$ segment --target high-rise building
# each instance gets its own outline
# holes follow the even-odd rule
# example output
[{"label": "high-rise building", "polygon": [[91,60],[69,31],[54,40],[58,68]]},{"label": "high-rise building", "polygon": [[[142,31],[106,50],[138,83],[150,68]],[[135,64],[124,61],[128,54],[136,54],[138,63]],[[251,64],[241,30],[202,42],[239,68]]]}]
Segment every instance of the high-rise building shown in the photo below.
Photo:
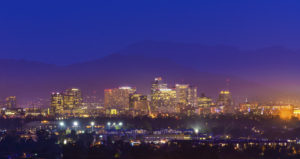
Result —
[{"label": "high-rise building", "polygon": [[189,105],[193,107],[197,106],[197,88],[195,87],[193,87],[187,84],[176,84],[175,87],[176,92],[176,96],[177,104],[185,106]]},{"label": "high-rise building", "polygon": [[69,88],[71,89],[67,89],[63,94],[63,105],[64,109],[78,109],[82,104],[82,100],[81,91],[77,88]]},{"label": "high-rise building", "polygon": [[215,110],[214,104],[211,98],[208,97],[207,98],[203,92],[200,96],[199,98],[198,96],[198,102],[196,108],[197,108],[195,112],[195,113],[200,115],[201,114],[208,114],[214,112]]},{"label": "high-rise building", "polygon": [[197,92],[198,94],[197,89],[198,88],[194,86],[190,86],[188,90],[188,104],[192,106],[192,107],[196,107],[198,102],[197,99],[198,101],[197,96],[198,98]]},{"label": "high-rise building", "polygon": [[231,94],[229,91],[220,91],[219,97],[218,100],[218,105],[233,105],[232,95]]},{"label": "high-rise building", "polygon": [[162,105],[161,97],[160,93],[162,92],[159,90],[167,90],[168,88],[167,89],[167,84],[163,82],[161,77],[156,77],[153,82],[151,88],[151,97],[150,95],[151,101],[151,108],[152,112],[158,112],[159,107]]},{"label": "high-rise building", "polygon": [[148,115],[151,110],[150,109],[149,102],[147,98],[147,96],[139,94],[131,94],[130,97],[129,103],[130,109],[129,107],[130,111],[134,114],[132,114],[133,116],[140,115]]},{"label": "high-rise building", "polygon": [[178,112],[179,109],[184,109],[188,106],[192,108],[197,106],[198,105],[197,96],[197,87],[190,86],[189,84],[177,84],[175,85],[175,89],[171,89],[167,87],[167,84],[163,83],[161,77],[157,77],[159,78],[155,78],[154,82],[152,83],[151,92],[151,105],[152,107],[154,112],[166,112],[173,113]]},{"label": "high-rise building", "polygon": [[6,103],[6,107],[11,109],[12,108],[17,108],[16,96],[10,96],[5,99]]},{"label": "high-rise building", "polygon": [[51,113],[54,114],[60,114],[63,110],[63,95],[61,93],[57,92],[53,92],[51,95]]},{"label": "high-rise building", "polygon": [[234,105],[231,93],[229,92],[231,91],[226,90],[224,91],[220,91],[219,97],[217,101],[217,105],[222,107],[223,109],[223,111],[224,113],[233,112],[234,109]]},{"label": "high-rise building", "polygon": [[162,78],[163,77],[156,77],[153,82],[152,85],[151,89],[151,93],[153,93],[159,89],[166,89],[167,88],[167,84],[165,83],[163,83]]},{"label": "high-rise building", "polygon": [[176,95],[176,102],[179,104],[188,105],[188,100],[189,92],[188,88],[189,90],[189,85],[187,84],[177,84],[175,85]]},{"label": "high-rise building", "polygon": [[129,103],[130,95],[135,93],[136,91],[136,89],[131,87],[118,87],[120,88],[109,89],[105,89],[104,92],[104,105],[106,109],[116,109],[120,111],[123,110],[129,110]]},{"label": "high-rise building", "polygon": [[205,94],[201,94],[201,95],[198,99],[198,106],[202,108],[210,107],[213,103],[211,98],[205,96]]},{"label": "high-rise building", "polygon": [[164,88],[160,88],[162,89],[158,89],[153,95],[152,93],[152,104],[155,104],[152,106],[156,112],[161,113],[175,113],[176,111],[176,92],[174,89]]},{"label": "high-rise building", "polygon": [[71,116],[80,116],[80,115],[85,112],[82,109],[83,104],[82,102],[82,98],[81,91],[77,88],[69,88],[71,89],[66,89],[63,93],[55,92],[57,93],[52,93],[51,96],[50,106],[51,114],[53,115],[66,116],[64,115]]}]

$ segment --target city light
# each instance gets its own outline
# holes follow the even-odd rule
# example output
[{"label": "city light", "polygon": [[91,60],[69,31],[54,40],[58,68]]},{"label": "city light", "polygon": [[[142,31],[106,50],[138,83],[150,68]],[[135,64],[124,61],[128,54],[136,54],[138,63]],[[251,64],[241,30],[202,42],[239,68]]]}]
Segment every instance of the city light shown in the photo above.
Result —
[{"label": "city light", "polygon": [[300,0],[238,1],[185,1],[166,3],[159,1],[125,1],[110,3],[84,1],[72,3],[65,1],[38,1],[24,1],[18,2],[6,0],[4,4],[0,3],[0,159],[30,158],[61,159],[107,158],[124,159],[137,158],[144,159],[194,159],[198,158],[211,159],[242,159],[300,159],[300,44],[300,22],[297,15],[300,15]]},{"label": "city light", "polygon": [[62,121],[60,121],[59,124],[61,127],[65,126],[65,123]]},{"label": "city light", "polygon": [[93,121],[89,124],[92,126],[96,125],[95,124],[95,122]]},{"label": "city light", "polygon": [[197,129],[194,129],[194,131],[197,135],[199,133],[199,129],[195,128]]},{"label": "city light", "polygon": [[73,124],[74,127],[77,127],[78,126],[78,122],[76,121],[74,121]]}]

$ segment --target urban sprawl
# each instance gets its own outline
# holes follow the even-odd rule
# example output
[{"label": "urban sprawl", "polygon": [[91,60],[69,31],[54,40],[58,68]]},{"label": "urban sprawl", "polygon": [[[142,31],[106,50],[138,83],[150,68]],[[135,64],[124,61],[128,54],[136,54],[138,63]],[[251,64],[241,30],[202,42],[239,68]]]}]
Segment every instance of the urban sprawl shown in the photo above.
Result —
[{"label": "urban sprawl", "polygon": [[189,84],[175,84],[175,86],[171,87],[164,83],[161,77],[156,77],[153,82],[150,95],[137,94],[135,87],[123,86],[117,88],[107,89],[104,90],[104,101],[94,96],[88,96],[84,98],[82,96],[81,90],[77,88],[73,88],[67,89],[63,92],[52,92],[50,102],[48,108],[35,107],[25,108],[18,108],[16,96],[11,96],[7,97],[2,105],[1,115],[8,118],[31,116],[51,116],[57,119],[64,119],[72,117],[91,117],[104,116],[108,117],[127,116],[131,117],[142,116],[148,116],[154,118],[158,116],[171,116],[184,115],[188,116],[206,114],[225,114],[240,113],[247,114],[251,113],[259,115],[268,115],[279,116],[284,119],[288,119],[292,117],[300,117],[300,108],[290,103],[274,102],[268,102],[260,103],[256,101],[248,101],[246,97],[244,103],[234,103],[231,92],[227,89],[221,90],[217,99],[206,97],[204,93],[198,95],[197,88]]},{"label": "urban sprawl", "polygon": [[137,94],[135,87],[124,86],[104,90],[104,101],[92,96],[83,97],[80,88],[70,88],[62,92],[52,92],[48,108],[34,107],[18,107],[16,96],[7,97],[2,105],[0,123],[0,158],[88,158],[96,158],[100,156],[104,158],[130,158],[134,156],[144,158],[179,158],[203,156],[210,158],[273,158],[280,155],[284,158],[300,158],[300,138],[299,134],[300,128],[300,109],[293,104],[280,102],[268,104],[245,100],[242,104],[234,102],[231,92],[227,89],[220,91],[217,99],[213,99],[197,92],[197,88],[189,84],[176,84],[172,87],[168,86],[161,77],[156,77],[152,83],[150,95]]}]

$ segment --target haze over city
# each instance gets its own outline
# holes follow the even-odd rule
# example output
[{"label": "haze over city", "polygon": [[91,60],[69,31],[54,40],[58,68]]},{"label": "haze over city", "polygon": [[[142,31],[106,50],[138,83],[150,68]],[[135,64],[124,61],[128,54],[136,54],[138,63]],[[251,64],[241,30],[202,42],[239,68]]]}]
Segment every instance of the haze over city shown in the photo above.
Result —
[{"label": "haze over city", "polygon": [[225,0],[189,0],[185,1],[179,0],[123,1],[119,0],[103,1],[90,0],[56,1],[22,1],[0,1],[0,158],[18,159],[23,158],[55,158],[59,159],[74,158],[119,158],[123,159],[140,158],[216,158],[220,159],[249,158],[300,158],[300,65],[299,61],[300,57],[300,2],[296,0]]},{"label": "haze over city", "polygon": [[[112,55],[119,54],[153,61],[153,65],[142,66],[135,64],[140,70],[129,69],[139,81],[145,73],[154,76],[162,76],[155,71],[146,71],[150,68],[162,68],[157,60],[172,68],[175,64],[183,68],[198,71],[196,75],[202,72],[213,74],[217,78],[222,74],[223,83],[218,82],[219,86],[225,85],[225,79],[235,77],[245,81],[252,82],[288,93],[298,93],[299,76],[298,74],[299,64],[297,60],[299,56],[299,23],[296,16],[300,14],[298,2],[293,0],[287,2],[275,1],[192,1],[187,2],[177,1],[153,1],[149,2],[133,1],[91,1],[83,3],[79,1],[50,2],[32,1],[20,1],[16,3],[8,1],[1,2],[0,31],[0,36],[1,59],[23,60],[21,61],[13,61],[1,60],[1,90],[12,91],[8,93],[1,93],[1,97],[16,94],[24,99],[33,98],[21,90],[29,89],[24,85],[35,85],[41,90],[36,90],[36,94],[49,93],[53,87],[41,88],[48,83],[57,82],[62,87],[66,88],[71,86],[57,79],[61,75],[53,74],[53,69],[63,70],[67,65],[69,69],[78,65],[83,65],[97,61],[98,65],[104,65],[105,61],[112,60],[105,69],[109,71],[111,69],[123,66],[126,61],[120,62]],[[120,84],[134,84],[138,82],[129,80],[120,80]],[[77,81],[78,85],[72,84],[85,90],[92,89]],[[34,79],[42,79],[36,81],[22,77],[22,73],[29,75]],[[91,78],[98,78],[93,76],[89,77],[85,76],[82,80],[94,82]],[[209,82],[201,82],[198,86],[207,85],[216,85]],[[190,81],[191,76],[185,76],[178,79]],[[23,78],[18,81],[19,85],[12,82],[14,78]],[[171,81],[179,81],[171,77],[165,77]],[[216,95],[218,90],[215,89],[210,95]],[[30,67],[38,67],[40,70],[31,70]],[[87,70],[79,70],[74,72],[83,73]],[[133,63],[130,57],[126,63]],[[28,69],[28,73],[18,68]],[[98,81],[97,85],[101,85],[104,81]],[[162,72],[167,73],[172,70],[168,69]],[[14,76],[9,76],[6,72],[10,72]],[[43,77],[39,76],[39,72],[43,72]],[[150,78],[142,84],[151,81]],[[39,63],[26,63],[34,61]],[[65,74],[62,70],[57,72]],[[108,76],[106,80],[113,79]],[[150,89],[143,87],[142,90]],[[101,74],[103,70],[97,72]],[[200,74],[198,78],[203,78]],[[73,79],[69,75],[68,79]],[[231,85],[236,85],[233,81]],[[122,79],[123,75],[118,76]],[[204,88],[203,92],[208,90]]]}]

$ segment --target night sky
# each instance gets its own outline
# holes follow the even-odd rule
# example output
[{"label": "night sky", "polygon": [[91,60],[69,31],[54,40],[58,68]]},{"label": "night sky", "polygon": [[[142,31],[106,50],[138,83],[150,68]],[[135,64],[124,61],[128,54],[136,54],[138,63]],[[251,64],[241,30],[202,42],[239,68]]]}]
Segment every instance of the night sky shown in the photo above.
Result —
[{"label": "night sky", "polygon": [[300,42],[300,0],[294,0],[225,0],[188,1],[164,0],[136,0],[78,1],[56,1],[26,0],[12,1],[0,1],[0,58],[23,59],[63,65],[72,63],[100,58],[117,51],[131,44],[145,40],[166,41],[192,43],[211,45],[220,44],[234,46],[245,49],[253,49],[277,45],[297,50]]}]

